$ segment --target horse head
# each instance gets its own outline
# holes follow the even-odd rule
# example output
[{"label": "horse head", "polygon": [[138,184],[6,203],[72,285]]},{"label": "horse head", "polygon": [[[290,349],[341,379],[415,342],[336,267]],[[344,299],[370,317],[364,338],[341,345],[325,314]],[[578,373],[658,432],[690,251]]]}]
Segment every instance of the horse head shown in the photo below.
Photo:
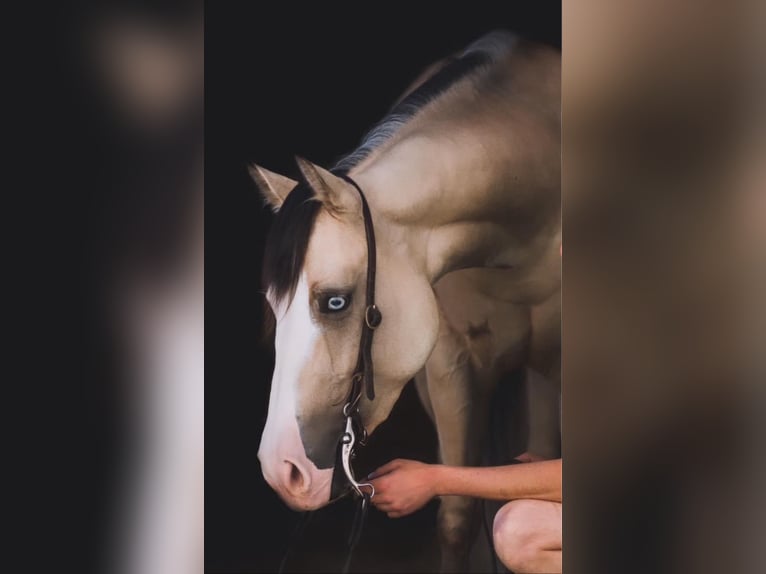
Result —
[{"label": "horse head", "polygon": [[[267,418],[258,453],[265,479],[290,507],[301,510],[316,509],[329,503],[336,448],[343,429],[343,407],[349,394],[356,365],[364,319],[367,269],[367,248],[361,196],[351,183],[329,171],[301,158],[297,159],[303,181],[298,182],[256,166],[250,171],[266,202],[276,213],[267,241],[263,274],[267,300],[276,318],[275,359]],[[376,302],[384,318],[375,335],[372,348],[376,399],[361,398],[360,417],[369,434],[373,432],[389,415],[405,384],[423,367],[436,342],[439,320],[435,296],[426,275],[409,254],[407,244],[381,221],[375,222],[377,267]],[[377,212],[370,206],[374,221]]]}]

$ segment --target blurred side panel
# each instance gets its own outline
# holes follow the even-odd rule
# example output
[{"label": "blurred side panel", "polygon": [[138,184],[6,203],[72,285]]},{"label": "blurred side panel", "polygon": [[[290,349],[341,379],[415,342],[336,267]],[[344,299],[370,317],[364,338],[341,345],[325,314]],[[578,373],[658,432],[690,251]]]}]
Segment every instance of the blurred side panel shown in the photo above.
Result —
[{"label": "blurred side panel", "polygon": [[766,172],[764,158],[764,58],[762,2],[612,2],[590,0],[563,4],[564,391],[564,540],[565,572],[752,572],[764,570],[764,453],[763,449],[766,263]]},{"label": "blurred side panel", "polygon": [[89,542],[101,572],[120,574],[184,574],[203,571],[204,431],[203,98],[203,18],[201,2],[153,3],[105,2],[92,9],[70,14],[77,24],[72,44],[76,55],[79,101],[88,118],[81,122],[79,135],[86,151],[78,158],[87,169],[89,183],[84,232],[87,255],[90,330],[98,344],[89,348],[92,380],[99,394],[87,397],[95,419],[87,442],[93,459],[105,461],[107,468],[99,473],[109,483],[90,496],[98,504],[97,537]]}]

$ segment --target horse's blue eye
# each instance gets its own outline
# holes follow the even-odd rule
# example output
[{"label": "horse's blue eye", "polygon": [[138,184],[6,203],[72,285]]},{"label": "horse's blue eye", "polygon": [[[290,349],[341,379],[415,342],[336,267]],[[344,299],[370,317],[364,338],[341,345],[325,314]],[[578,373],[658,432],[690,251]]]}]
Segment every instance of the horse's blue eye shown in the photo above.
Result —
[{"label": "horse's blue eye", "polygon": [[348,301],[345,296],[331,296],[327,301],[327,307],[328,311],[332,312],[336,312],[341,311],[347,307]]},{"label": "horse's blue eye", "polygon": [[337,291],[334,293],[326,293],[320,296],[318,300],[318,311],[324,314],[340,314],[349,308],[351,303],[352,297],[350,293],[338,293]]}]

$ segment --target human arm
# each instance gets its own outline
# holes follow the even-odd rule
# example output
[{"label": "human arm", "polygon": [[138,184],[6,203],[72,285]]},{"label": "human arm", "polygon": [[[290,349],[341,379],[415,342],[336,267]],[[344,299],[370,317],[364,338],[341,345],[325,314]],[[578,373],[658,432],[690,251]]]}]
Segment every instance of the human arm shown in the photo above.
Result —
[{"label": "human arm", "polygon": [[460,467],[436,465],[435,472],[436,494],[441,496],[450,495],[458,495],[497,500],[534,499],[561,502],[562,481],[561,477],[562,465],[561,459],[557,459],[513,465],[490,467]]},{"label": "human arm", "polygon": [[531,499],[548,500],[560,502],[562,497],[561,459],[550,460],[513,465],[490,467],[464,467],[430,464],[410,460],[398,459],[388,463],[369,475],[376,490],[372,502],[381,510],[393,517],[404,516],[419,509],[435,496],[468,496],[494,500]]}]

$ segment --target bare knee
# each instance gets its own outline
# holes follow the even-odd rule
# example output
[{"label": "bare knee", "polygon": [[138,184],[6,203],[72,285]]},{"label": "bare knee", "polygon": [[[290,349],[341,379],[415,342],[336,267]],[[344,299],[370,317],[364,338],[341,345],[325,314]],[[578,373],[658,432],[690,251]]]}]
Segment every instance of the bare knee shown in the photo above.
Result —
[{"label": "bare knee", "polygon": [[547,542],[540,532],[536,518],[539,513],[539,501],[529,500],[515,500],[504,505],[497,513],[494,519],[493,530],[493,539],[496,552],[502,563],[513,572],[526,573],[539,571],[541,556],[546,550],[545,546]]}]

